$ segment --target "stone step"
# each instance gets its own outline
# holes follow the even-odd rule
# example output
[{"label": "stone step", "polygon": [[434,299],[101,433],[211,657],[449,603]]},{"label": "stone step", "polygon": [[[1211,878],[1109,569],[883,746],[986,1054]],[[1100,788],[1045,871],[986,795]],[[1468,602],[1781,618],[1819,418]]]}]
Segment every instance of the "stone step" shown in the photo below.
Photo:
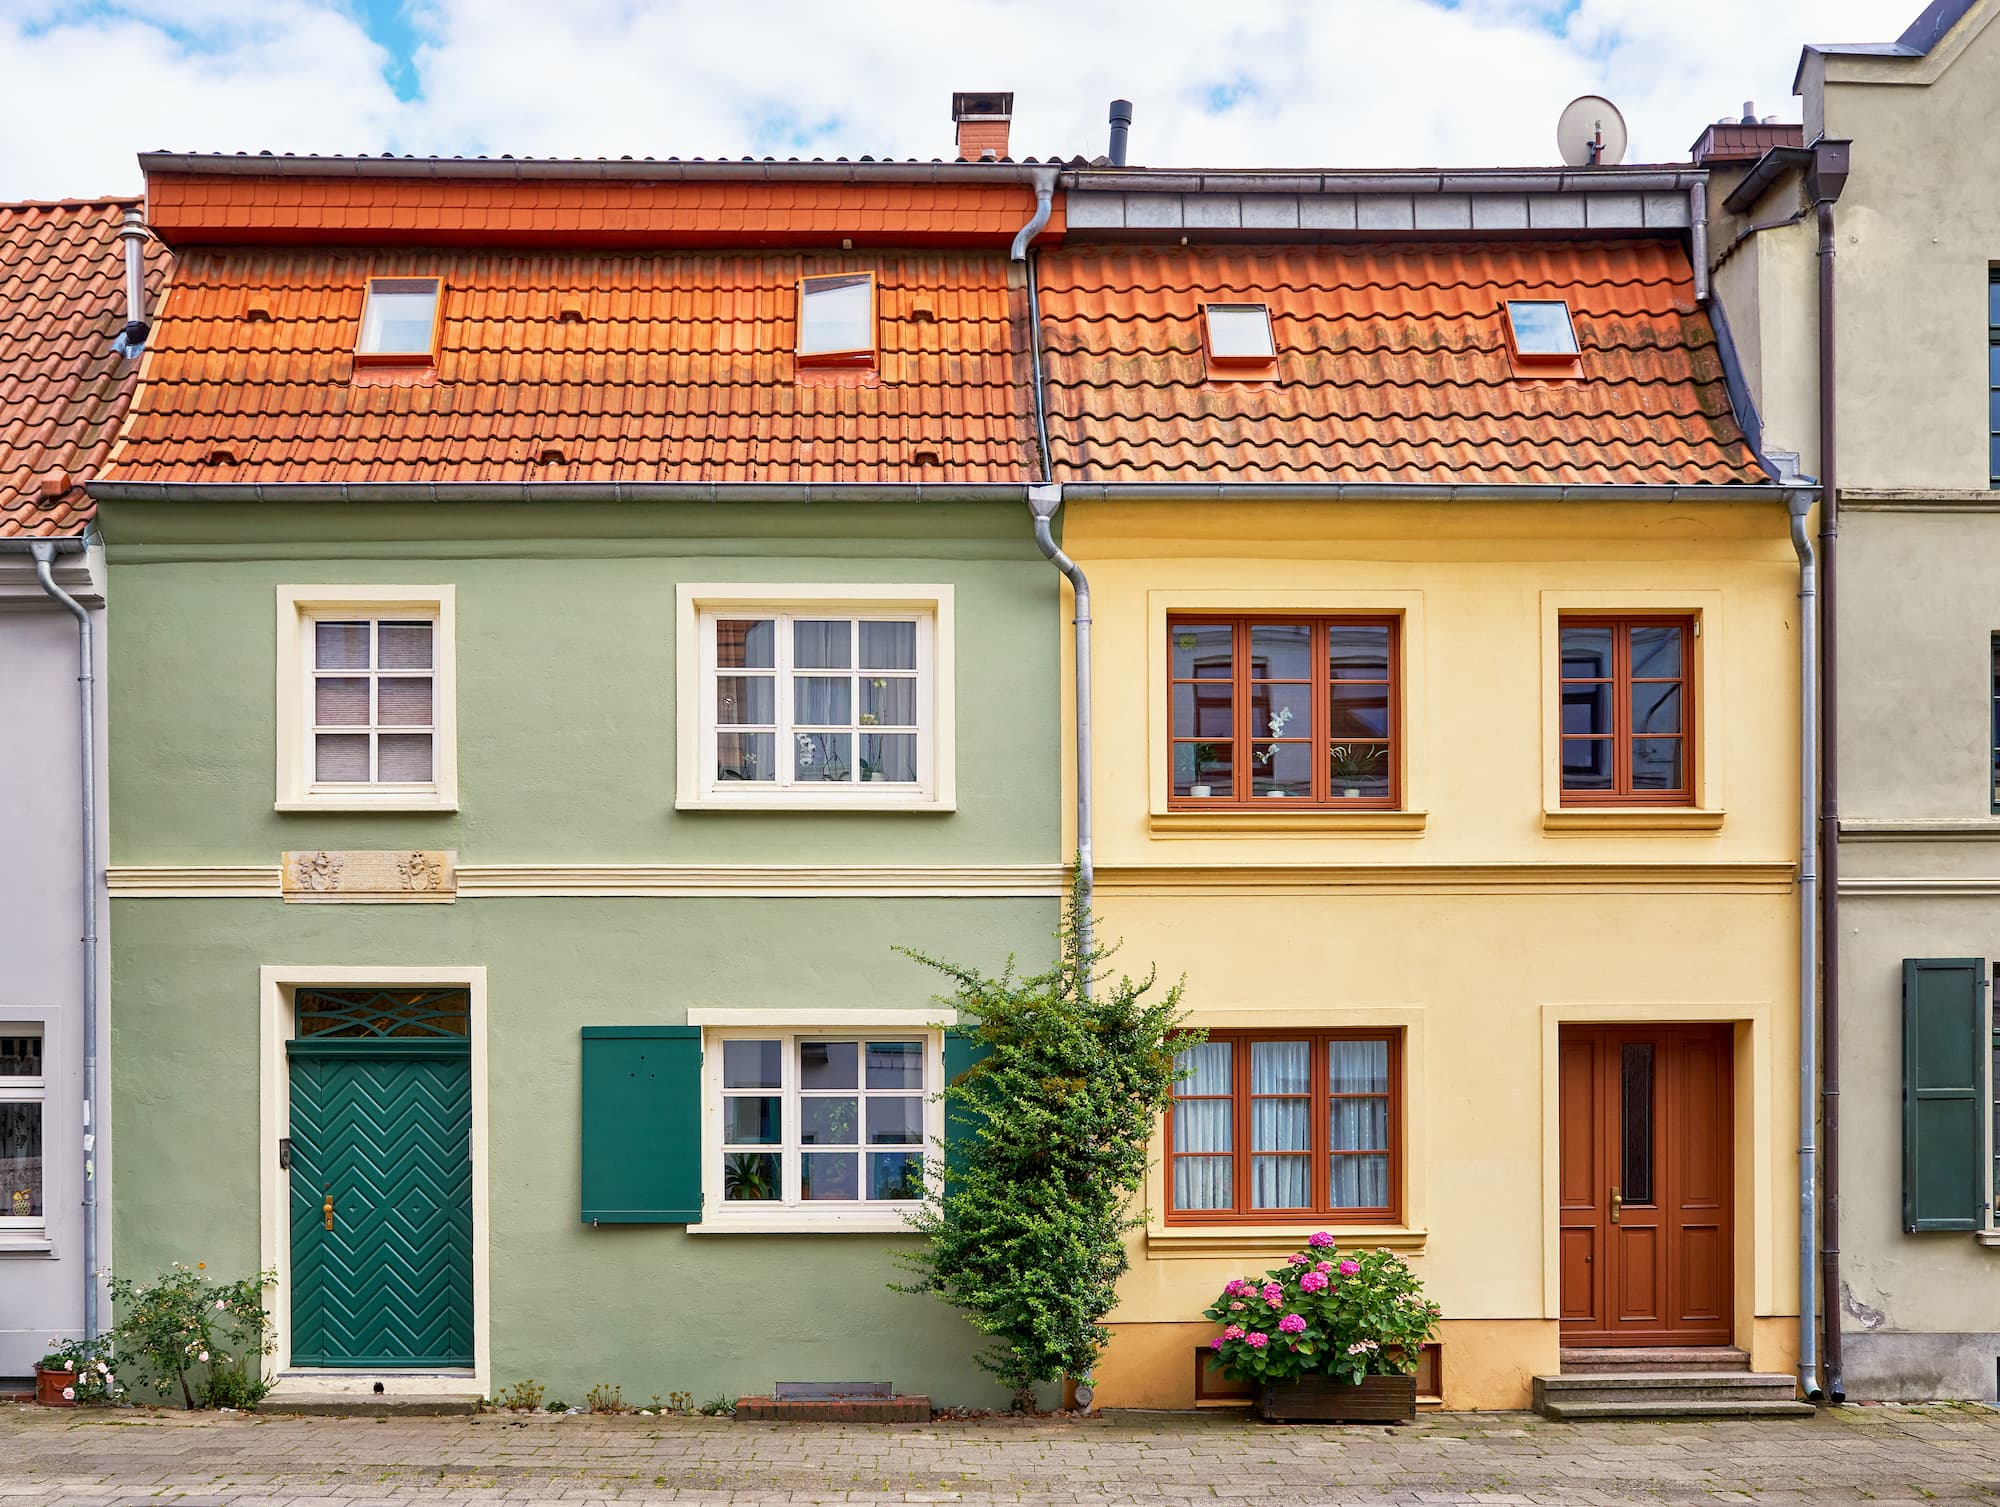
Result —
[{"label": "stone step", "polygon": [[1668,1399],[1646,1401],[1548,1401],[1536,1410],[1553,1421],[1615,1420],[1642,1421],[1657,1419],[1706,1419],[1711,1420],[1805,1418],[1815,1414],[1814,1405],[1800,1401]]},{"label": "stone step", "polygon": [[1750,1371],[1750,1357],[1747,1351],[1731,1346],[1659,1346],[1655,1347],[1564,1347],[1560,1353],[1560,1369],[1563,1374],[1597,1374],[1621,1372],[1660,1372],[1683,1369],[1706,1373],[1725,1371]]},{"label": "stone step", "polygon": [[1792,1402],[1796,1397],[1796,1382],[1789,1374],[1734,1372],[1694,1373],[1676,1371],[1665,1373],[1631,1373],[1544,1376],[1535,1378],[1533,1392],[1538,1409],[1545,1403],[1577,1405],[1596,1403],[1642,1403],[1672,1401]]},{"label": "stone step", "polygon": [[294,1416],[401,1417],[462,1416],[480,1413],[484,1399],[479,1394],[373,1394],[350,1391],[317,1394],[288,1391],[267,1396],[257,1407],[261,1414]]}]

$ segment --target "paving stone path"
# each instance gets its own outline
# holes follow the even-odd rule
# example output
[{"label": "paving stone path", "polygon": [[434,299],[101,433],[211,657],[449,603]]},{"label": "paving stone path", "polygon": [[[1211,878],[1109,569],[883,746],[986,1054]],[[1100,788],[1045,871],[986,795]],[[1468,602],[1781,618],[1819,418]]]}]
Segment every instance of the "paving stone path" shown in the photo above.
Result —
[{"label": "paving stone path", "polygon": [[90,1507],[362,1507],[366,1504],[786,1504],[829,1503],[1107,1504],[1158,1502],[1481,1504],[1752,1503],[1756,1504],[2000,1502],[2000,1412],[1970,1407],[1848,1407],[1807,1420],[1759,1423],[1559,1424],[1524,1415],[1431,1415],[1404,1429],[1263,1426],[1236,1416],[1126,1414],[1074,1421],[991,1421],[926,1425],[790,1425],[670,1418],[315,1419],[113,1411],[61,1412],[10,1405],[0,1409],[0,1507],[21,1503]]}]

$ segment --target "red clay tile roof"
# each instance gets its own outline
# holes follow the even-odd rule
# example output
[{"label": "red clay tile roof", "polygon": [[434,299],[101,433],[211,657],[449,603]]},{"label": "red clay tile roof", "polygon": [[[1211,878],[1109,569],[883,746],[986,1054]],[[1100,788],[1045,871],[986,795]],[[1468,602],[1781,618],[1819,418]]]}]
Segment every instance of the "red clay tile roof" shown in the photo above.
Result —
[{"label": "red clay tile roof", "polygon": [[[1115,482],[1743,483],[1767,481],[1732,416],[1710,320],[1696,305],[1687,255],[1675,242],[1608,240],[1579,243],[1317,245],[1277,249],[1064,247],[1040,257],[1041,312],[1049,353],[1049,431],[1056,480]],[[1512,373],[1500,305],[1509,298],[1567,299],[1582,352],[1582,380],[1518,380]],[[1279,355],[1275,382],[1207,381],[1199,307],[1210,300],[1268,303]]]},{"label": "red clay tile roof", "polygon": [[[665,180],[574,178],[497,179],[247,175],[157,172],[148,176],[148,212],[154,230],[171,246],[238,244],[525,246],[546,245],[568,251],[609,248],[836,246],[844,239],[857,246],[936,247],[973,243],[1006,244],[1035,211],[1033,186],[1006,178],[921,182]],[[1058,207],[1044,235],[1060,235],[1064,224]]]},{"label": "red clay tile roof", "polygon": [[[145,359],[144,384],[109,474],[121,480],[230,483],[446,481],[1013,482],[1033,476],[1031,397],[1018,280],[1002,249],[981,254],[574,254],[195,251],[182,255]],[[446,288],[435,382],[354,381],[354,350],[368,276],[440,275]],[[879,372],[797,370],[795,281],[805,272],[878,271],[882,347]]]},{"label": "red clay tile roof", "polygon": [[[138,364],[115,352],[113,343],[126,321],[123,247],[117,233],[134,199],[0,204],[0,536],[78,534],[92,514],[81,485],[104,460],[133,389]],[[166,249],[149,243],[146,260],[149,305],[166,281]]]}]

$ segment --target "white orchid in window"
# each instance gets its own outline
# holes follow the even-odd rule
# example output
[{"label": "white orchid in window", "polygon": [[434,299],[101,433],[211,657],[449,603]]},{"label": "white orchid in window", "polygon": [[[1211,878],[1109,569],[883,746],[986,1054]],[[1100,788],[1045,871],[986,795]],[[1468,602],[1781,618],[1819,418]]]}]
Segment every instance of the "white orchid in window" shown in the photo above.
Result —
[{"label": "white orchid in window", "polygon": [[[1294,715],[1294,708],[1286,706],[1273,713],[1267,721],[1267,735],[1273,739],[1282,738],[1285,729]],[[1256,756],[1258,760],[1269,766],[1279,751],[1278,743],[1273,743],[1267,748]]]}]

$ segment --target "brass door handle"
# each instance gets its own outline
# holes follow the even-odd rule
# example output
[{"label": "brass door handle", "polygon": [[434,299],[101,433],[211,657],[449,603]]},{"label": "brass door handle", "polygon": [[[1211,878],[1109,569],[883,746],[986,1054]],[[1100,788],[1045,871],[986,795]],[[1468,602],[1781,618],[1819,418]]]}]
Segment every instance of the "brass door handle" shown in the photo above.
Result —
[{"label": "brass door handle", "polygon": [[325,1230],[329,1232],[333,1231],[335,1219],[335,1207],[333,1198],[329,1190],[325,1196],[322,1210]]},{"label": "brass door handle", "polygon": [[[1610,1210],[1609,1214],[1610,1222],[1614,1224],[1620,1224],[1623,1200],[1619,1189],[1615,1187],[1610,1190]],[[330,1202],[329,1200],[329,1228],[331,1228]]]}]

